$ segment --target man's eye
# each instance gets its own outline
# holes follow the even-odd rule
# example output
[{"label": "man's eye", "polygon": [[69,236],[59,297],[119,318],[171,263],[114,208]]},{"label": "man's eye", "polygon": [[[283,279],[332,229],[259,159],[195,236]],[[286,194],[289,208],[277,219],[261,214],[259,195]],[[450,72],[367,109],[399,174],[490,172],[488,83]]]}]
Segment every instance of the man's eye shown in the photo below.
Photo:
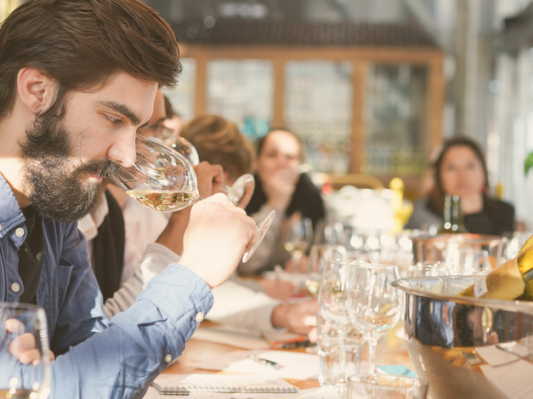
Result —
[{"label": "man's eye", "polygon": [[108,120],[112,123],[114,124],[118,124],[122,122],[122,120],[118,118],[114,118],[107,115],[105,115]]}]

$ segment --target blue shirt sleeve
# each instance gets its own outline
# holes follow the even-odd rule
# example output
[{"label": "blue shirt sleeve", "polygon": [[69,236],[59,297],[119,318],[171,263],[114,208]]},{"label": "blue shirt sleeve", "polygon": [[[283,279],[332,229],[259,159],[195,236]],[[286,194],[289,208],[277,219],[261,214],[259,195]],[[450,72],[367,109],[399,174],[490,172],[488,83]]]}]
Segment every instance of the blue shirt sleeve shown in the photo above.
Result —
[{"label": "blue shirt sleeve", "polygon": [[213,297],[207,284],[193,272],[178,264],[172,264],[150,282],[146,290],[140,295],[135,304],[126,311],[117,315],[111,320],[107,329],[92,336],[52,362],[51,399],[120,398],[140,398],[146,391],[151,381],[175,359],[181,354],[187,341],[198,326],[196,319],[198,313],[207,314],[213,303]]}]

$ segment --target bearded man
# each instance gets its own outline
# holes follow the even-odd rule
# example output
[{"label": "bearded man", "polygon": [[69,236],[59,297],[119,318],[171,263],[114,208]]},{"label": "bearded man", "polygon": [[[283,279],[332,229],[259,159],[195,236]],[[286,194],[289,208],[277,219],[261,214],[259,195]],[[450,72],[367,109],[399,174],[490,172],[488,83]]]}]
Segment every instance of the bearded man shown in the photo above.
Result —
[{"label": "bearded man", "polygon": [[[89,212],[95,201],[98,186],[104,176],[121,165],[130,166],[135,159],[134,143],[136,130],[150,119],[157,87],[174,85],[181,70],[175,38],[169,26],[151,9],[138,0],[32,0],[20,6],[0,25],[0,301],[33,303],[43,307],[47,315],[50,347],[56,358],[52,363],[51,398],[120,398],[141,397],[152,380],[174,359],[180,355],[186,342],[213,304],[211,289],[225,281],[234,270],[253,237],[255,223],[239,209],[231,205],[225,196],[218,194],[194,206],[184,239],[184,250],[179,264],[172,264],[152,280],[133,306],[108,321],[102,307],[101,294],[88,262],[86,243],[75,222]],[[7,386],[2,368],[7,364],[0,362],[0,386]],[[21,379],[31,368],[20,365]]]}]

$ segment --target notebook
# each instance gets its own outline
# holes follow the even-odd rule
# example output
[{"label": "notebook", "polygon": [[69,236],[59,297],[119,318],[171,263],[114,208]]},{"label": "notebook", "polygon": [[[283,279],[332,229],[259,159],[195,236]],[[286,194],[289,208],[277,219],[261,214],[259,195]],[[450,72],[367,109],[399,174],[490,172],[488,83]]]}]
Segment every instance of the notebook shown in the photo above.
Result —
[{"label": "notebook", "polygon": [[229,393],[298,393],[298,388],[280,378],[271,378],[261,375],[231,374],[162,374],[155,379],[152,384],[161,394],[172,395],[186,395],[195,390],[203,391]]}]

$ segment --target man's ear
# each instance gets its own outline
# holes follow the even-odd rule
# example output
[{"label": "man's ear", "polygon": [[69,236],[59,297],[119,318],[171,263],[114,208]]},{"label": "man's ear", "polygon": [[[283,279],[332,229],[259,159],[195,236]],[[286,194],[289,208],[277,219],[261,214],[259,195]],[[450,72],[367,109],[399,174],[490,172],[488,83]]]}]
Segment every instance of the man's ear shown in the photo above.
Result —
[{"label": "man's ear", "polygon": [[22,103],[30,112],[36,115],[44,114],[52,105],[56,97],[58,86],[55,80],[43,74],[40,70],[33,68],[25,67],[20,70],[17,77],[17,90],[19,98]]}]

